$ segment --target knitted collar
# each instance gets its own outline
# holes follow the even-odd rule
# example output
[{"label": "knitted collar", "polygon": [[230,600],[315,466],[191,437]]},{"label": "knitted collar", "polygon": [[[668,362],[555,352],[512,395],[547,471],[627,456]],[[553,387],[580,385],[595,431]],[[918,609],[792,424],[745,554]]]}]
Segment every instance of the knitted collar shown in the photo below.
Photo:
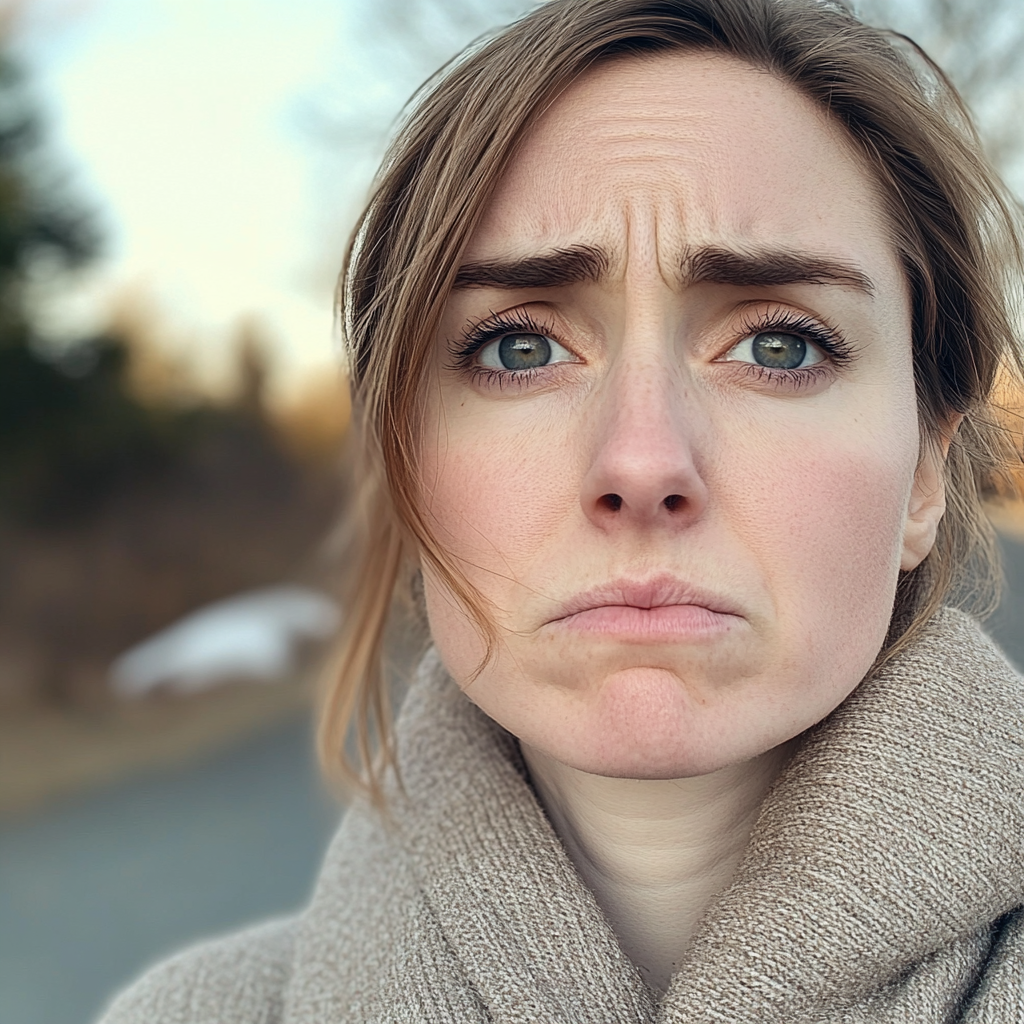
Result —
[{"label": "knitted collar", "polygon": [[1024,691],[1020,679],[969,617],[948,609],[936,617],[918,640],[808,733],[767,797],[736,879],[709,910],[660,1008],[621,949],[592,896],[569,861],[529,786],[516,742],[462,695],[434,658],[427,660],[405,703],[397,730],[405,796],[392,800],[393,839],[402,845],[438,926],[494,1021],[608,1024],[612,1006],[616,1023],[815,1020],[904,981],[915,966],[972,936],[1024,901],[1024,740]]}]

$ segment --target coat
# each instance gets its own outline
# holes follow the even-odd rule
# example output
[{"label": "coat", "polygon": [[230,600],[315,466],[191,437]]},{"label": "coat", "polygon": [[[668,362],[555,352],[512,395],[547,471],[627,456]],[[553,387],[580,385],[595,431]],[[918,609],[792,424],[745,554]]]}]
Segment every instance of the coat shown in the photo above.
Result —
[{"label": "coat", "polygon": [[114,1001],[101,1024],[341,1024],[345,1022],[436,1022],[440,1024],[756,1024],[1015,1024],[1024,1018],[1024,683],[969,616],[947,609],[932,620],[923,635],[808,733],[767,796],[735,880],[715,899],[661,1003],[644,985],[561,846],[533,793],[515,740],[482,714],[431,659],[409,692],[397,728],[404,795],[394,789],[388,817],[358,803],[349,810],[331,846],[308,908],[296,916],[194,947],[152,970]]}]

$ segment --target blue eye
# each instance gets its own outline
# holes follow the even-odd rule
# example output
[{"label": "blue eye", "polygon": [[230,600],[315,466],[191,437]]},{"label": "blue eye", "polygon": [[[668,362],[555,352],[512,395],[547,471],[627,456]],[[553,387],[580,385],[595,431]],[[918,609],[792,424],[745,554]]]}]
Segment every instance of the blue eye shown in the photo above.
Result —
[{"label": "blue eye", "polygon": [[511,369],[528,369],[546,365],[551,356],[551,343],[546,337],[532,334],[516,334],[506,336],[500,340],[497,347],[498,357],[504,368]]},{"label": "blue eye", "polygon": [[539,368],[557,362],[575,361],[573,355],[552,339],[540,334],[522,332],[507,334],[493,340],[481,348],[477,357],[478,365],[494,369],[515,370],[527,370]]},{"label": "blue eye", "polygon": [[825,356],[817,347],[799,335],[780,331],[762,331],[744,338],[727,353],[726,359],[752,363],[766,368],[787,370],[803,368],[822,362]]}]

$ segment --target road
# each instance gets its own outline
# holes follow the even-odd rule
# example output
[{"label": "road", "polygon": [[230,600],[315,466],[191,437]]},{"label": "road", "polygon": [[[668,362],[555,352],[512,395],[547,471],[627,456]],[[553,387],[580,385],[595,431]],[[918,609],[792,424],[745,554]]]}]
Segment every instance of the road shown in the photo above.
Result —
[{"label": "road", "polygon": [[132,780],[0,825],[0,1024],[89,1024],[111,993],[154,959],[194,939],[296,908],[304,903],[339,812],[321,792],[311,760],[308,722],[293,719],[198,764]]},{"label": "road", "polygon": [[[109,994],[154,959],[194,939],[296,908],[304,903],[338,812],[322,794],[311,761],[308,723],[296,719],[198,764],[118,785],[0,826],[0,1024],[89,1024]],[[1004,541],[1009,586],[1004,603],[988,627],[1018,665],[1024,665],[1024,545]]]}]

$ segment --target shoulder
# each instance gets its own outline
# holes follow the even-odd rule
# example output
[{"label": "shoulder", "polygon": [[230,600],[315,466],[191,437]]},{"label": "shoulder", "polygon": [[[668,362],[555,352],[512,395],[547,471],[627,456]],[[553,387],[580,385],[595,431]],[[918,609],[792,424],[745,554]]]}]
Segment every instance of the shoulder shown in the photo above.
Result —
[{"label": "shoulder", "polygon": [[296,919],[285,919],[266,923],[227,937],[196,945],[155,966],[113,1000],[99,1024],[266,1024],[276,1024],[281,1020],[284,991],[290,975],[296,927]]},{"label": "shoulder", "polygon": [[937,717],[943,715],[951,726],[983,725],[987,735],[994,726],[999,729],[1000,739],[1016,746],[1020,735],[1019,722],[1024,709],[1024,679],[976,619],[960,610],[947,607],[935,614],[912,643],[884,666],[880,674],[888,679],[887,697],[903,695]]}]

